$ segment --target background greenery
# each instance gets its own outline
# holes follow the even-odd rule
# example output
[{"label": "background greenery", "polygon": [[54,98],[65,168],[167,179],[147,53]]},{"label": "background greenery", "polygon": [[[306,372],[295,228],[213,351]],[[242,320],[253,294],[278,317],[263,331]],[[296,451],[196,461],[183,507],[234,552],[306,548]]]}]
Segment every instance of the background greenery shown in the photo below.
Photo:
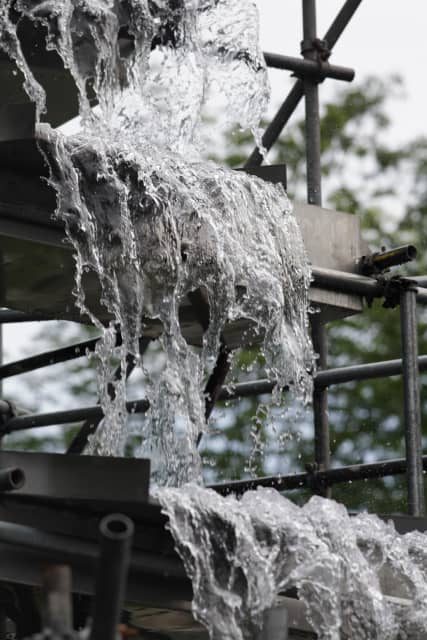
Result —
[{"label": "background greenery", "polygon": [[[405,273],[427,273],[426,241],[427,235],[427,139],[420,137],[395,146],[389,136],[390,124],[387,115],[387,101],[398,96],[402,89],[398,78],[391,77],[385,80],[372,77],[359,84],[340,90],[332,102],[323,105],[321,122],[322,140],[322,168],[324,179],[324,206],[360,216],[366,239],[374,250],[409,243],[415,244],[419,251],[417,263],[401,271]],[[286,419],[280,418],[274,427],[264,420],[263,404],[268,398],[253,398],[219,407],[212,417],[211,434],[203,442],[206,477],[209,481],[239,477],[253,473],[260,475],[300,469],[313,459],[313,434],[309,412],[290,406]],[[403,456],[404,452],[402,386],[400,377],[346,384],[331,388],[329,407],[333,465],[364,462]],[[355,364],[400,357],[399,310],[382,309],[381,302],[376,302],[362,314],[329,325],[330,356],[329,367]],[[62,405],[95,403],[94,372],[87,362],[76,361],[65,366],[58,366],[33,375],[14,398],[20,405],[25,396],[27,409],[37,410],[45,402],[60,396]],[[404,477],[382,481],[360,482],[335,488],[333,496],[354,508],[366,507],[370,510],[388,512],[405,510],[405,492]],[[303,200],[305,196],[305,172],[304,123],[298,120],[289,127],[267,158],[269,163],[287,164],[289,197]],[[42,431],[17,434],[6,439],[6,447],[63,450],[77,427],[51,431],[45,438]],[[241,166],[253,146],[251,135],[241,132],[229,132],[224,141],[225,157],[214,158],[233,167]],[[50,348],[82,339],[88,330],[78,325],[57,323],[42,331],[42,343]],[[253,349],[236,353],[232,379],[248,379],[262,377],[262,356]],[[427,353],[427,314],[419,309],[420,353]],[[422,415],[425,424],[427,408],[425,373],[422,377]],[[131,395],[143,396],[141,379],[136,378],[131,387]]]}]

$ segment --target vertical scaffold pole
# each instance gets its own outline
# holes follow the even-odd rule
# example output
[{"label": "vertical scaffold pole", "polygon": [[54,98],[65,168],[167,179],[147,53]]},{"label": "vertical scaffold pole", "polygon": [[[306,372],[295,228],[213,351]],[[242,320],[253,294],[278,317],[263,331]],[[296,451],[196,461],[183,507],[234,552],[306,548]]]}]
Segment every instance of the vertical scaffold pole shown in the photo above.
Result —
[{"label": "vertical scaffold pole", "polygon": [[[319,98],[319,91],[318,82],[313,78],[305,75],[304,82],[305,106],[306,161],[307,169],[307,199],[309,204],[322,206],[321,180],[321,152]],[[327,389],[315,389],[313,396],[313,405],[315,440],[315,460],[319,469],[323,470],[328,468],[330,463],[330,443],[328,413],[328,402]],[[302,0],[303,6],[303,40],[301,44],[301,51],[304,59],[317,60],[318,55],[315,46],[317,35],[315,0]],[[327,363],[327,339],[325,327],[317,318],[313,318],[312,327],[313,346],[319,357],[318,364],[319,368],[325,368]],[[330,495],[330,489],[325,489],[324,495]]]},{"label": "vertical scaffold pole", "polygon": [[[318,82],[313,78],[306,76],[304,77],[305,111],[306,151],[307,173],[307,195],[308,203],[321,206],[322,202],[321,185],[320,146],[320,126],[319,103],[319,93]],[[303,40],[301,44],[301,51],[304,58],[317,61],[317,53],[315,48],[316,34],[316,9],[315,0],[303,0]]]},{"label": "vertical scaffold pole", "polygon": [[407,473],[408,507],[411,516],[421,516],[425,514],[424,482],[423,476],[422,443],[420,397],[420,387],[418,363],[418,353],[417,312],[416,287],[403,290],[400,295],[400,315],[402,355],[404,390],[404,412]]}]

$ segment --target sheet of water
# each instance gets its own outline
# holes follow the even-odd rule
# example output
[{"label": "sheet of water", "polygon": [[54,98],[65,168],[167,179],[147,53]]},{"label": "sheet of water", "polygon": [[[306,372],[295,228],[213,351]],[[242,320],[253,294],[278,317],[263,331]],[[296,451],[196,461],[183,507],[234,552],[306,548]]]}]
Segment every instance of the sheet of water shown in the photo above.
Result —
[{"label": "sheet of water", "polygon": [[427,536],[416,531],[400,537],[392,524],[384,522],[374,515],[361,514],[351,518],[343,505],[315,496],[302,509],[271,488],[248,492],[239,500],[232,496],[225,498],[210,490],[191,484],[180,489],[164,488],[156,493],[168,518],[177,549],[192,580],[194,594],[193,611],[196,618],[209,629],[212,640],[244,640],[257,638],[264,614],[274,603],[278,594],[296,587],[300,599],[305,604],[308,621],[321,640],[426,640],[427,634]]},{"label": "sheet of water", "polygon": [[[138,355],[138,339],[144,329],[144,317],[159,320],[163,329],[159,342],[167,358],[162,375],[149,381],[150,408],[140,453],[152,458],[155,483],[175,485],[202,478],[196,440],[205,429],[203,383],[216,360],[224,324],[240,318],[252,320],[263,339],[268,374],[279,388],[289,383],[302,400],[310,398],[313,355],[307,332],[307,293],[311,275],[297,224],[283,188],[203,161],[198,133],[203,112],[213,88],[224,93],[230,120],[259,136],[258,123],[269,97],[265,64],[258,43],[258,15],[253,0],[17,0],[16,8],[22,16],[42,24],[48,33],[48,47],[58,52],[78,87],[82,131],[67,138],[43,125],[39,130],[58,197],[57,217],[63,220],[76,257],[76,302],[104,335],[97,349],[99,392],[105,418],[86,451],[103,455],[122,455],[127,438],[126,389],[124,377],[114,383],[113,399],[108,391],[119,359],[124,372],[126,353]],[[202,289],[210,306],[210,322],[201,351],[189,346],[182,335],[178,316],[187,292]],[[3,8],[1,45],[25,74],[27,91],[43,113],[43,92],[26,65],[12,19]],[[94,271],[102,288],[101,302],[114,320],[106,328],[85,297],[85,273]],[[94,110],[90,106],[95,96],[99,106]]]}]

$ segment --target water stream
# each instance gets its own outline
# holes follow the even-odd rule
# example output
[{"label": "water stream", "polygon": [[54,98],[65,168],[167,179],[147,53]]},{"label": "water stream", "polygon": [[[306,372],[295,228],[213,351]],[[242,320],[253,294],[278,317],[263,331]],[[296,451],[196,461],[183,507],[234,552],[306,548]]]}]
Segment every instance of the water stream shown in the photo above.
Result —
[{"label": "water stream", "polygon": [[[72,75],[79,93],[81,133],[67,137],[41,123],[38,136],[51,170],[50,180],[58,195],[57,217],[63,221],[76,258],[76,304],[104,336],[97,348],[99,397],[106,417],[87,447],[88,454],[123,455],[127,436],[126,391],[125,378],[112,382],[118,359],[124,372],[127,353],[139,358],[138,340],[148,319],[160,321],[162,329],[158,341],[167,358],[163,374],[147,383],[151,408],[145,426],[140,454],[152,458],[154,482],[174,486],[201,479],[200,457],[197,450],[198,436],[206,430],[204,384],[217,358],[225,324],[244,318],[253,323],[263,345],[267,373],[279,389],[287,384],[305,401],[310,397],[313,354],[307,331],[307,296],[310,272],[299,230],[283,188],[203,160],[199,131],[204,108],[219,89],[224,96],[229,120],[259,135],[258,122],[269,98],[265,64],[258,43],[258,18],[255,3],[247,0],[129,0],[118,2],[111,0],[18,0],[16,6],[22,15],[45,26],[49,48],[57,51]],[[179,311],[189,292],[200,290],[209,308],[209,325],[199,350],[188,345],[180,328]],[[26,65],[14,24],[3,12],[2,45],[24,73],[29,94],[43,114],[43,92]],[[85,276],[94,272],[101,286],[101,303],[112,319],[108,326],[85,294]],[[91,108],[95,96],[99,106]]]},{"label": "water stream", "polygon": [[[377,518],[363,515],[351,520],[341,505],[314,497],[302,510],[272,490],[249,492],[240,500],[221,497],[201,487],[201,465],[197,445],[199,434],[206,430],[204,384],[216,361],[225,325],[242,318],[251,321],[262,344],[267,376],[277,385],[273,401],[280,403],[280,389],[286,385],[305,403],[311,396],[314,357],[307,329],[308,294],[310,270],[297,223],[283,188],[203,160],[201,126],[204,110],[220,90],[229,121],[260,136],[258,124],[268,100],[268,82],[264,60],[258,44],[258,16],[254,0],[16,0],[17,13],[45,26],[48,47],[57,51],[74,78],[79,95],[81,131],[69,137],[39,123],[40,147],[47,158],[58,200],[56,216],[63,221],[76,259],[75,303],[103,335],[96,350],[99,396],[106,417],[88,445],[87,453],[122,456],[127,440],[126,384],[124,378],[113,380],[118,361],[124,374],[127,354],[133,354],[141,367],[138,342],[148,323],[156,319],[161,327],[158,342],[165,355],[165,369],[149,378],[147,393],[151,407],[144,428],[140,454],[151,458],[157,495],[169,517],[171,529],[194,586],[194,615],[208,627],[212,639],[256,638],[261,617],[279,592],[295,586],[307,608],[307,617],[322,639],[352,638],[385,640],[426,637],[427,561],[425,538],[418,533],[401,537]],[[5,1],[0,8],[0,47],[14,59],[25,77],[25,88],[42,116],[46,100],[21,51],[16,18]],[[200,291],[209,307],[209,323],[200,349],[190,346],[183,335],[178,314],[189,292]],[[85,292],[85,279],[90,272],[98,278],[104,314],[93,307]],[[409,605],[384,597],[383,592],[406,599]]]}]

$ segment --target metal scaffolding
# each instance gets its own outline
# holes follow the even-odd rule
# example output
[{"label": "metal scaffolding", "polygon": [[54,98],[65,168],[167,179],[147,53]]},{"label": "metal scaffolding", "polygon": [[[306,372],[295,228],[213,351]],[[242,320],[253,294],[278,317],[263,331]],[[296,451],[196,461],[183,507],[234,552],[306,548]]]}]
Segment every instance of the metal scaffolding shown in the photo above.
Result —
[{"label": "metal scaffolding", "polygon": [[[360,274],[317,267],[313,268],[313,285],[332,292],[355,294],[369,300],[381,298],[390,306],[400,306],[401,359],[327,369],[327,333],[325,324],[317,319],[312,322],[313,345],[319,356],[319,369],[314,380],[313,408],[314,418],[314,463],[304,472],[217,484],[212,487],[221,494],[240,493],[261,486],[274,487],[280,491],[304,488],[328,497],[332,486],[345,482],[406,475],[409,516],[425,516],[424,474],[427,469],[427,455],[423,455],[421,423],[419,373],[427,370],[427,355],[418,355],[417,305],[427,305],[427,275],[415,278],[391,277],[384,273],[385,268],[415,259],[415,247],[408,246],[371,255],[361,263]],[[405,458],[331,468],[328,410],[328,391],[330,387],[349,382],[396,376],[403,376],[404,390],[402,401],[405,442]],[[363,0],[347,0],[322,40],[317,37],[315,0],[302,0],[303,16],[303,37],[301,45],[301,59],[265,52],[268,67],[292,71],[297,78],[291,90],[263,135],[262,144],[268,151],[275,144],[299,103],[304,98],[305,112],[307,180],[307,202],[319,207],[322,203],[319,84],[327,78],[349,82],[353,80],[354,70],[330,64],[329,60],[333,48]],[[84,518],[98,522],[101,508],[98,504],[90,506],[93,511],[67,513],[63,525],[60,516],[56,524],[56,505],[37,496],[37,518],[33,526],[42,528],[44,522],[54,522],[60,531],[56,536],[22,524],[0,522],[0,544],[11,545],[10,565],[18,560],[20,545],[36,554],[28,558],[29,566],[40,553],[52,562],[63,555],[75,559],[77,564],[95,559],[100,553],[92,542],[83,542],[67,534],[71,522],[77,531]],[[116,561],[99,563],[98,598],[92,640],[113,638],[119,614],[118,604],[122,598],[133,526],[127,518],[119,516],[119,534],[110,520],[101,522],[101,558],[113,557]],[[147,517],[136,510],[137,539],[144,542],[131,558],[131,569],[138,578],[131,580],[131,596],[136,598],[147,592],[141,575],[177,581],[178,589],[192,595],[181,563],[167,550],[154,557],[152,553],[154,534],[151,530],[154,521],[164,527],[164,519],[158,508],[154,517],[151,511]],[[15,407],[5,400],[0,400],[0,438],[18,431],[52,425],[85,422],[66,453],[81,453],[103,416],[99,405],[32,415],[18,415]],[[273,383],[264,379],[236,384],[232,389],[223,385],[230,366],[229,350],[223,340],[217,363],[206,387],[207,395],[206,418],[210,415],[215,402],[255,396],[272,392]],[[98,338],[95,338],[0,366],[0,384],[7,378],[84,356],[95,349]],[[0,472],[0,494],[18,489],[26,479],[19,468],[11,465]],[[39,313],[25,313],[12,309],[0,309],[0,331],[3,324],[52,319]],[[190,303],[203,328],[209,315],[201,300],[194,298]],[[142,398],[127,403],[128,412],[143,413],[149,409],[149,400]],[[263,163],[263,155],[255,148],[244,166],[249,171]],[[68,577],[62,572],[47,578],[48,590],[61,591],[60,581]],[[77,573],[77,585],[87,590],[86,573]],[[136,363],[131,357],[127,363],[126,376],[130,375]],[[3,503],[14,513],[16,505],[6,496]],[[142,354],[149,343],[149,338],[141,338],[140,347]],[[105,592],[105,585],[116,584],[116,590]],[[0,624],[4,614],[0,601]],[[23,507],[33,509],[31,502]]]},{"label": "metal scaffolding", "polygon": [[[319,355],[319,370],[314,381],[313,409],[314,417],[314,470],[309,474],[301,474],[310,479],[309,485],[327,496],[330,484],[346,481],[347,475],[344,470],[330,469],[330,442],[328,418],[328,387],[346,382],[402,374],[404,382],[404,421],[406,452],[405,462],[399,461],[399,472],[392,463],[380,462],[376,465],[359,465],[359,477],[365,479],[373,476],[372,467],[380,469],[375,477],[402,472],[404,464],[408,487],[408,510],[411,515],[423,515],[425,511],[419,384],[419,371],[427,370],[427,356],[418,356],[417,323],[417,304],[427,304],[426,278],[411,279],[386,277],[383,273],[384,268],[412,260],[417,251],[410,246],[371,256],[363,262],[360,274],[348,273],[319,268],[313,268],[313,285],[331,291],[355,294],[368,298],[394,298],[395,304],[400,304],[402,359],[334,369],[327,369],[327,333],[325,325],[316,318],[312,323],[312,333],[315,350]],[[292,71],[297,78],[290,92],[263,135],[262,143],[267,150],[271,149],[299,103],[304,97],[305,113],[307,180],[307,202],[318,206],[322,204],[321,188],[319,86],[326,78],[352,82],[354,70],[330,64],[329,59],[333,49],[362,0],[347,0],[322,40],[317,37],[315,0],[302,0],[303,18],[303,38],[301,44],[301,59],[265,52],[266,63],[270,67]],[[83,419],[86,423],[71,448],[72,453],[80,453],[102,417],[101,407],[97,406],[33,415],[17,416],[8,402],[2,401],[0,405],[0,434],[4,435],[21,430],[56,424],[70,424]],[[233,399],[271,392],[273,385],[265,380],[237,384],[232,392],[223,386],[230,364],[227,349],[224,345],[212,376],[207,384],[208,400],[206,415],[211,413],[215,400]],[[80,357],[95,349],[97,338],[0,366],[0,381],[12,376]],[[40,314],[32,315],[4,308],[0,313],[0,324],[44,319]],[[276,481],[270,478],[217,487],[221,491],[242,486],[253,486],[265,484],[286,488],[288,480],[282,477]],[[128,410],[136,413],[148,411],[149,402],[143,398],[128,403]],[[244,166],[249,170],[260,165],[264,159],[256,148]],[[204,316],[210,312],[200,308],[200,301],[194,301],[194,308]],[[128,363],[127,376],[131,373],[134,363]],[[296,476],[292,476],[291,485],[295,486]]]}]

